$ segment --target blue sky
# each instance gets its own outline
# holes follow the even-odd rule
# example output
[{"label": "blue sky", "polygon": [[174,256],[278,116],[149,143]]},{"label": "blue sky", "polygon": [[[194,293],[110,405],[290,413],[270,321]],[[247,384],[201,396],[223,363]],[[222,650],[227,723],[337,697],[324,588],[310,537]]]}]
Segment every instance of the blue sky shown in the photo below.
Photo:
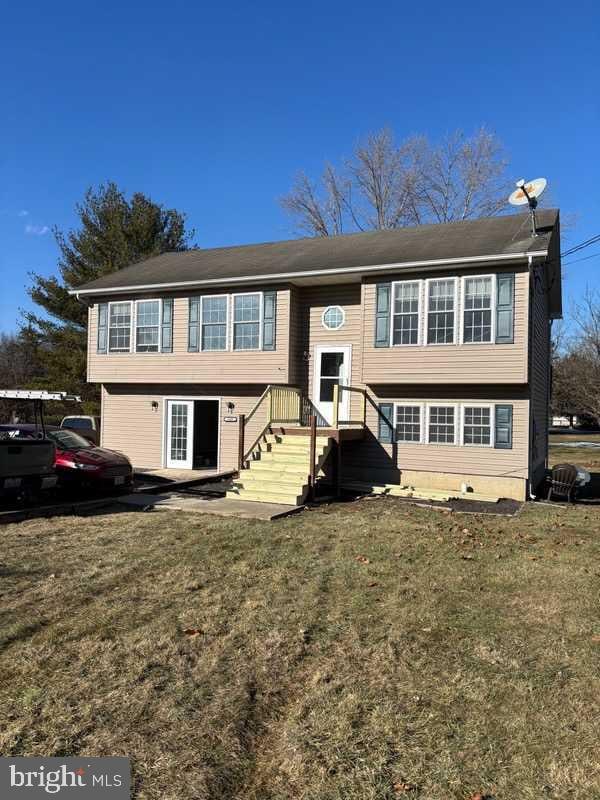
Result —
[{"label": "blue sky", "polygon": [[[200,247],[288,238],[294,229],[277,203],[300,167],[317,175],[324,161],[348,154],[358,137],[389,124],[399,138],[421,132],[435,139],[459,127],[470,133],[482,124],[493,130],[506,145],[511,159],[510,178],[547,176],[555,205],[577,222],[564,236],[564,248],[600,232],[599,85],[600,11],[595,3],[449,3],[279,2],[113,2],[49,2],[4,3],[0,31],[0,330],[15,329],[19,307],[28,307],[25,287],[29,270],[50,274],[55,270],[57,252],[50,228],[67,229],[75,224],[74,208],[87,187],[112,178],[127,192],[142,190],[158,201],[186,212]],[[596,285],[600,257],[577,262],[566,269],[567,306],[588,284]],[[578,255],[600,253],[600,245]]]}]

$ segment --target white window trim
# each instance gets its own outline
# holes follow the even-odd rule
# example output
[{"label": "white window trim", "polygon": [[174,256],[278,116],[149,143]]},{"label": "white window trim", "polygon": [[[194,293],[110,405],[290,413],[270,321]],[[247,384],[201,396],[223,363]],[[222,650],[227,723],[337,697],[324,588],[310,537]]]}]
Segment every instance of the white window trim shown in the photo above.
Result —
[{"label": "white window trim", "polygon": [[[107,354],[114,355],[121,355],[133,352],[134,339],[135,333],[135,323],[134,302],[130,300],[124,300],[122,301],[110,301],[108,304],[107,327]],[[128,304],[130,308],[130,334],[129,349],[125,350],[126,349],[111,350],[110,345],[110,334],[111,326],[110,322],[111,318],[111,307],[115,305],[123,305]]]},{"label": "white window trim", "polygon": [[[427,403],[425,443],[433,446],[448,447],[455,447],[459,445],[461,441],[461,417],[459,411],[459,404],[450,402],[436,401],[435,402]],[[432,407],[449,407],[454,408],[454,442],[431,442],[429,438],[430,432],[430,413]]]},{"label": "white window trim", "polygon": [[[198,326],[198,335],[199,339],[198,346],[198,352],[214,353],[219,352],[225,352],[229,351],[230,338],[232,338],[232,331],[230,336],[230,327],[229,322],[231,301],[230,303],[230,294],[220,294],[200,295],[200,302]],[[216,350],[203,349],[203,337],[202,333],[203,321],[203,303],[205,299],[218,298],[225,298],[226,304],[225,326],[226,330],[225,341],[225,348]]]},{"label": "white window trim", "polygon": [[[390,310],[390,322],[389,343],[391,347],[416,347],[421,346],[425,341],[427,337],[423,338],[423,279],[408,279],[400,281],[393,281],[391,287]],[[393,339],[394,319],[395,315],[395,287],[402,284],[418,284],[418,304],[417,339],[417,343],[411,344],[394,344]]]},{"label": "white window trim", "polygon": [[[461,433],[460,440],[462,446],[472,448],[481,448],[485,449],[494,448],[495,444],[495,409],[494,404],[482,403],[474,401],[474,402],[461,403],[461,420],[460,429]],[[465,409],[467,408],[484,409],[490,409],[490,440],[489,444],[483,444],[465,443],[464,439],[465,427]]]},{"label": "white window trim", "polygon": [[[337,305],[328,305],[324,310],[321,316],[321,322],[322,326],[325,330],[332,331],[337,331],[341,329],[344,325],[346,320],[346,316],[345,311],[341,306]],[[342,315],[342,322],[337,327],[333,328],[325,324],[325,314],[329,311],[334,309],[340,311]]]},{"label": "white window trim", "polygon": [[[494,344],[496,336],[496,286],[497,282],[495,274],[486,274],[482,275],[478,274],[476,275],[464,275],[461,277],[460,294],[461,298],[460,319],[460,344],[467,346],[473,345],[477,346]],[[475,342],[464,342],[464,329],[465,301],[466,296],[465,291],[466,280],[471,279],[484,279],[486,278],[491,279],[492,290],[491,293],[491,332],[489,341]]]},{"label": "white window trim", "polygon": [[[134,352],[141,355],[155,355],[162,352],[162,330],[163,308],[163,298],[144,298],[133,301],[133,307],[131,316],[132,328],[132,334],[130,338],[130,352]],[[137,308],[140,302],[159,302],[158,344],[158,349],[155,351],[142,351],[138,350],[137,331]]]},{"label": "white window trim", "polygon": [[[249,292],[232,293],[230,296],[231,298],[230,309],[230,344],[229,351],[239,353],[254,352],[261,351],[263,346],[263,337],[264,295],[264,291],[253,291]],[[234,348],[234,325],[236,324],[234,320],[235,306],[235,298],[243,296],[253,296],[258,295],[260,299],[259,302],[259,345],[257,348],[237,349]]]},{"label": "white window trim", "polygon": [[[411,445],[421,445],[425,443],[425,427],[426,405],[423,401],[403,400],[400,402],[394,402],[394,418],[393,422],[394,428],[394,441],[399,444]],[[420,437],[418,441],[400,439],[397,435],[397,426],[398,408],[401,407],[419,407],[420,411]]]},{"label": "white window trim", "polygon": [[[423,337],[423,344],[427,346],[440,347],[454,346],[458,344],[459,340],[458,334],[459,330],[459,321],[458,317],[461,310],[459,307],[459,280],[458,276],[447,276],[445,277],[438,277],[425,279],[425,285]],[[429,284],[442,281],[452,281],[454,285],[454,315],[453,338],[453,342],[428,342],[429,291]]]}]

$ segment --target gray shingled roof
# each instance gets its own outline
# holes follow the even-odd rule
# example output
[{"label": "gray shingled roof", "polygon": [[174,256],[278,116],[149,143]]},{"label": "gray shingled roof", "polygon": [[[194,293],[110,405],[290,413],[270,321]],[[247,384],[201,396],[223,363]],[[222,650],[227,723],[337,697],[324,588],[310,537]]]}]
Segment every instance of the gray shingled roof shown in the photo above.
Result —
[{"label": "gray shingled roof", "polygon": [[322,238],[304,238],[278,242],[166,253],[105,276],[79,287],[76,291],[95,291],[178,284],[216,280],[238,280],[252,276],[267,278],[307,273],[318,270],[333,271],[370,266],[526,253],[546,250],[558,217],[557,210],[538,210],[539,236],[531,237],[529,214],[508,215],[468,221],[404,228],[388,231],[377,231]]}]

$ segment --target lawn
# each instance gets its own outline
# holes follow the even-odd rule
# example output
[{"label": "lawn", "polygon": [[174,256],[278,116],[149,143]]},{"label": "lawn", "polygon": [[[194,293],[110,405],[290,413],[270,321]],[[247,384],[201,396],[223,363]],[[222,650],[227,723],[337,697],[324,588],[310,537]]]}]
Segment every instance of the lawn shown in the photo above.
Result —
[{"label": "lawn", "polygon": [[395,498],[383,498],[323,507],[270,524],[171,512],[125,513],[26,522],[1,528],[2,607],[0,666],[0,749],[3,755],[126,755],[132,758],[136,798],[280,800],[455,799],[480,794],[500,800],[600,798],[600,621],[598,615],[600,515],[593,507],[562,508],[531,504],[516,518],[453,514],[410,506]]},{"label": "lawn", "polygon": [[[561,463],[574,463],[586,469],[590,472],[600,472],[600,434],[589,434],[583,433],[567,435],[550,434],[549,439],[549,466]],[[565,443],[574,443],[576,442],[590,442],[598,444],[598,448],[577,448],[565,446]]]}]

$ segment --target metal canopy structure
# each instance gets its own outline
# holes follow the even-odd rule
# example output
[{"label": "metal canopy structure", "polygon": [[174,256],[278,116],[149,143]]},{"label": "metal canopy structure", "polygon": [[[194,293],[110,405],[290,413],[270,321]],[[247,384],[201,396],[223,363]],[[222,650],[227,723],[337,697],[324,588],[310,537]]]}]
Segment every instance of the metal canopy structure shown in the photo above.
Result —
[{"label": "metal canopy structure", "polygon": [[44,439],[46,436],[46,431],[43,408],[46,401],[64,401],[81,402],[80,396],[74,395],[63,391],[29,390],[0,390],[0,399],[27,400],[33,402],[34,418],[34,423],[37,429],[39,416],[39,423]]},{"label": "metal canopy structure", "polygon": [[18,399],[27,400],[50,401],[58,401],[81,402],[80,396],[74,395],[63,391],[29,390],[0,390],[0,399]]}]

